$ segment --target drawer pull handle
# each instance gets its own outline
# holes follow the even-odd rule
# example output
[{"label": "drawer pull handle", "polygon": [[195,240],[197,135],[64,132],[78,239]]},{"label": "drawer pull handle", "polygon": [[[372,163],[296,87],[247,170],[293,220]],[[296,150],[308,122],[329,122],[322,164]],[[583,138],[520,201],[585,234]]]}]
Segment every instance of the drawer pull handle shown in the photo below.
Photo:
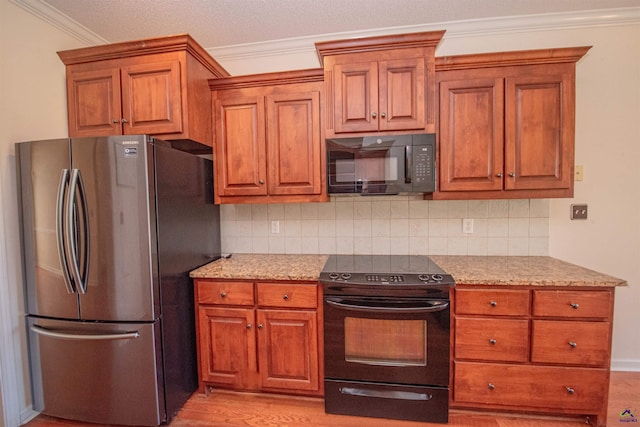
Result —
[{"label": "drawer pull handle", "polygon": [[490,301],[490,306],[495,307],[497,306],[497,302],[495,301]]},{"label": "drawer pull handle", "polygon": [[496,339],[492,339],[494,338],[490,339],[489,338],[489,342],[491,345],[495,345],[497,343]]},{"label": "drawer pull handle", "polygon": [[572,303],[570,304],[572,308],[577,310],[579,308],[579,304],[577,303]]},{"label": "drawer pull handle", "polygon": [[221,292],[220,296],[222,297],[220,298],[224,298],[228,295],[227,294],[226,292]]},{"label": "drawer pull handle", "polygon": [[490,390],[494,390],[495,389],[495,385],[493,383],[489,383],[488,385],[488,389]]},{"label": "drawer pull handle", "polygon": [[575,394],[575,389],[572,388],[567,386],[566,389],[567,393],[570,394]]},{"label": "drawer pull handle", "polygon": [[284,294],[283,296],[283,300],[285,300],[285,301],[289,299],[289,298],[288,294]]},{"label": "drawer pull handle", "polygon": [[571,348],[575,348],[577,347],[577,343],[575,342],[568,342],[568,344]]}]

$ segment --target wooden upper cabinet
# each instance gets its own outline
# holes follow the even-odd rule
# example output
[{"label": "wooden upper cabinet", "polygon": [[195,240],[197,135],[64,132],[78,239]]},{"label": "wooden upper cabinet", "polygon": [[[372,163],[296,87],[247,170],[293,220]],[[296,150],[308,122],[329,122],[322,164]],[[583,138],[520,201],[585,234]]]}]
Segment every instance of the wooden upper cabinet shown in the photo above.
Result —
[{"label": "wooden upper cabinet", "polygon": [[217,203],[252,203],[322,201],[327,200],[324,167],[324,144],[321,117],[323,82],[323,71],[318,69],[210,80],[214,110],[213,119],[215,129],[214,164],[216,179],[215,198]]},{"label": "wooden upper cabinet", "polygon": [[327,85],[327,108],[326,112],[327,136],[367,132],[406,131],[431,132],[435,131],[435,82],[434,50],[445,31],[428,32],[324,42],[316,43],[316,48],[325,72],[325,81]]},{"label": "wooden upper cabinet", "polygon": [[166,140],[191,140],[212,146],[211,105],[209,98],[208,79],[228,76],[227,72],[199,45],[188,34],[136,41],[58,52],[59,56],[66,65],[69,137],[100,136],[128,134],[150,134]]},{"label": "wooden upper cabinet", "polygon": [[473,55],[437,58],[437,74],[439,117],[439,188],[432,198],[449,199],[555,197],[572,197],[573,190],[575,83],[575,63],[588,51],[588,47]]}]

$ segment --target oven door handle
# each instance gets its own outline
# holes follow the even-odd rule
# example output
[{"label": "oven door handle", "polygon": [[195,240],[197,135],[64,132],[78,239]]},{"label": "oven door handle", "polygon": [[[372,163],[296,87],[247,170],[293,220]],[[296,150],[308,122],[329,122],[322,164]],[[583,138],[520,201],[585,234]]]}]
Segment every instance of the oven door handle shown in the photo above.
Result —
[{"label": "oven door handle", "polygon": [[381,313],[396,313],[400,312],[405,313],[415,313],[436,312],[446,310],[449,306],[449,302],[435,300],[423,301],[424,305],[420,305],[417,302],[415,305],[404,307],[395,307],[391,306],[383,307],[376,305],[367,304],[368,301],[364,300],[350,300],[358,303],[356,304],[342,302],[342,299],[338,300],[326,296],[325,302],[332,306],[347,310],[358,311],[373,311]]}]

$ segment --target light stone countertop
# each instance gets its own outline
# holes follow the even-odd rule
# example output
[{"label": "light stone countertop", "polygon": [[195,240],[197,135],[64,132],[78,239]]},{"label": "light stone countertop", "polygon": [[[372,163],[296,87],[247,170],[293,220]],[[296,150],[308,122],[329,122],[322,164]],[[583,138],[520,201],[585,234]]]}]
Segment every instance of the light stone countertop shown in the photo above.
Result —
[{"label": "light stone countertop", "polygon": [[[454,278],[457,284],[474,285],[547,286],[591,287],[604,287],[627,286],[625,280],[601,273],[551,257],[541,256],[454,256],[430,255],[431,259]],[[191,272],[191,278],[241,279],[256,280],[293,280],[316,281],[328,257],[324,255],[237,254],[233,254],[231,258],[223,258],[205,265]]]}]

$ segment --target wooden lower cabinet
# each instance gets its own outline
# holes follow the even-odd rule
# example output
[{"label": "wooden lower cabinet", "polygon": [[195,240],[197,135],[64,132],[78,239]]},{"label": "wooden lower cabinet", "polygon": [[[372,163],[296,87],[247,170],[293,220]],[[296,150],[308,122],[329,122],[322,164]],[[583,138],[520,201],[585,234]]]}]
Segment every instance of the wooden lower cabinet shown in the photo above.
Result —
[{"label": "wooden lower cabinet", "polygon": [[321,395],[323,391],[321,380],[318,302],[318,286],[313,283],[276,283],[236,281],[217,281],[199,278],[195,283],[196,289],[198,350],[200,387],[202,392],[209,386],[251,391],[269,391],[294,394]]},{"label": "wooden lower cabinet", "polygon": [[457,284],[455,292],[454,324],[452,351],[453,369],[451,408],[516,411],[554,415],[585,415],[594,426],[603,427],[606,423],[609,382],[614,288],[536,288],[524,286],[485,286]]}]

